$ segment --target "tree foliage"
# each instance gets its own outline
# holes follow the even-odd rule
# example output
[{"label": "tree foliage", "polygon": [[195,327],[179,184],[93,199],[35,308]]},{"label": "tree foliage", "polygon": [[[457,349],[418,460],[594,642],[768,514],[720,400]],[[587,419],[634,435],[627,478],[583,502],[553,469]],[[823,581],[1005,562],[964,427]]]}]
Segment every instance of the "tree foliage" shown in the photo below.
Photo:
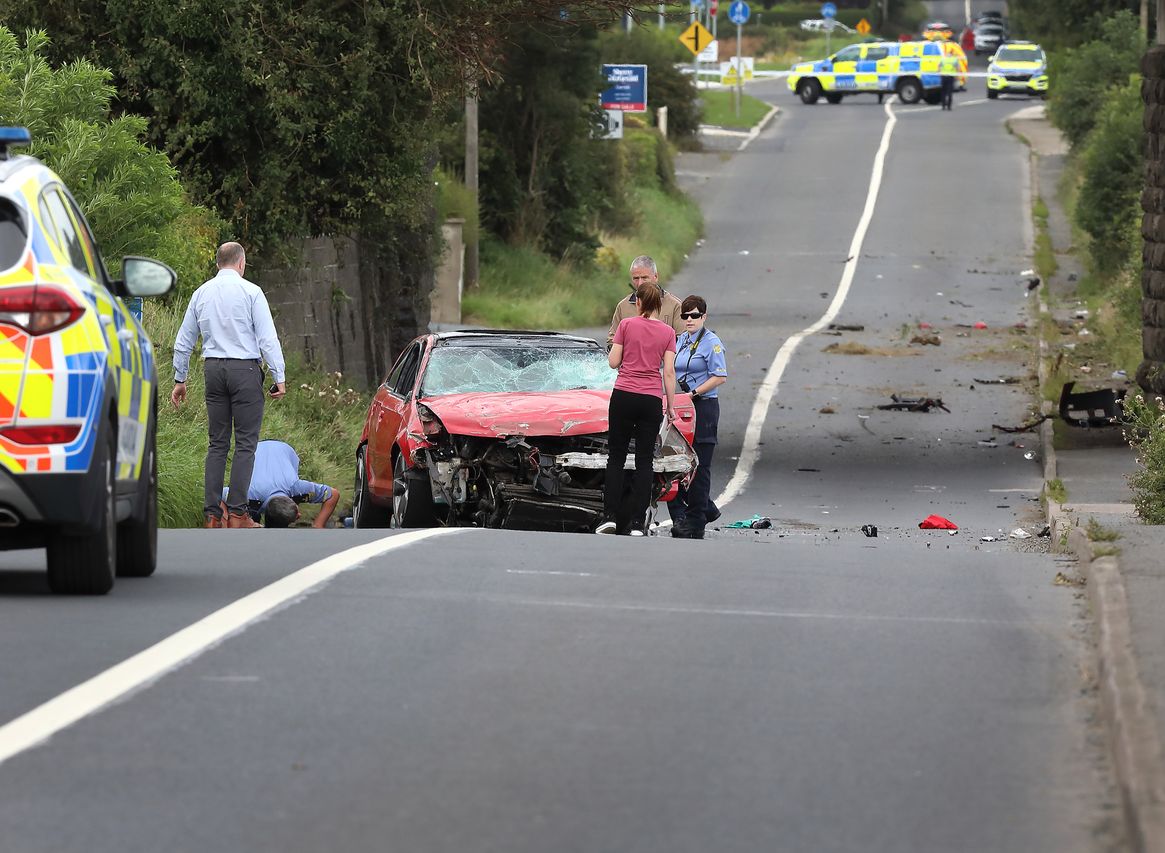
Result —
[{"label": "tree foliage", "polygon": [[1076,213],[1077,222],[1092,238],[1090,254],[1099,269],[1111,272],[1136,255],[1140,247],[1140,194],[1144,184],[1142,142],[1143,106],[1138,78],[1111,92],[1098,113],[1095,124],[1081,150],[1081,183]]},{"label": "tree foliage", "polygon": [[1101,37],[1104,22],[1121,12],[1126,12],[1135,16],[1140,9],[1140,0],[1011,0],[1008,5],[1012,32],[1022,33],[1024,38],[1038,39],[1047,47],[1071,47]]},{"label": "tree foliage", "polygon": [[1145,49],[1144,35],[1139,31],[1137,18],[1127,11],[1123,11],[1102,22],[1097,38],[1071,50],[1060,53],[1055,59],[1052,70],[1048,113],[1050,118],[1063,132],[1073,147],[1080,145],[1093,127],[1107,99],[1112,96],[1113,90],[1128,83],[1130,76],[1138,72],[1140,59]]},{"label": "tree foliage", "polygon": [[654,113],[660,107],[668,107],[668,135],[683,142],[694,140],[701,118],[701,110],[692,76],[677,71],[677,63],[690,61],[691,55],[675,37],[673,32],[659,30],[650,26],[639,26],[626,33],[620,28],[608,31],[602,36],[601,47],[602,63],[635,63],[648,65],[648,108]]},{"label": "tree foliage", "polygon": [[122,256],[133,253],[157,257],[174,267],[183,283],[202,280],[212,258],[218,224],[205,210],[190,204],[167,157],[144,143],[148,128],[145,118],[127,114],[112,116],[111,103],[115,95],[110,72],[82,59],[53,69],[45,57],[49,42],[44,32],[28,32],[24,45],[10,30],[0,26],[0,114],[6,123],[28,127],[33,140],[29,153],[39,158],[57,173],[74,194],[90,222],[111,272],[117,274]]}]

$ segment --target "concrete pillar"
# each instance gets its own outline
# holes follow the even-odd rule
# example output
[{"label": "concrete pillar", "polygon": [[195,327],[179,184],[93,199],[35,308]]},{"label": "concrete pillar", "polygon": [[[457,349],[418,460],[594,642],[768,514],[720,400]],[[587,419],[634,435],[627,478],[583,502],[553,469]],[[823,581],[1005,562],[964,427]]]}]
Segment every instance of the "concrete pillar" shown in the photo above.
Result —
[{"label": "concrete pillar", "polygon": [[464,287],[465,247],[463,239],[463,227],[465,220],[461,218],[451,218],[442,225],[442,231],[445,247],[440,264],[436,272],[433,290],[431,296],[430,323],[435,324],[461,324],[461,299]]}]

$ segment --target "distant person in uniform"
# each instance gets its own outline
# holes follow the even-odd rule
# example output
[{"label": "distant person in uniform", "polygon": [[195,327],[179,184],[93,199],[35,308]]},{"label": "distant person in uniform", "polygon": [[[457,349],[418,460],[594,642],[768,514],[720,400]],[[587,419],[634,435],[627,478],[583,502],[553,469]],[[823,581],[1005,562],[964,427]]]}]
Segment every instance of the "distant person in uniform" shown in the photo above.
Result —
[{"label": "distant person in uniform", "polygon": [[[608,420],[608,455],[604,486],[604,515],[595,532],[607,535],[627,531],[633,536],[645,535],[646,514],[651,497],[655,443],[665,416],[664,399],[668,424],[674,422],[676,336],[673,327],[660,320],[661,290],[655,282],[641,282],[636,293],[637,316],[623,319],[614,333],[608,364],[619,371],[610,398]],[[632,438],[635,442],[635,464],[629,503],[624,501],[625,463]]]},{"label": "distant person in uniform", "polygon": [[656,263],[650,256],[642,255],[633,260],[630,266],[630,283],[632,294],[618,303],[614,312],[607,336],[607,349],[611,349],[616,331],[622,320],[640,315],[637,304],[637,289],[644,283],[654,284],[661,294],[661,306],[659,310],[659,319],[671,325],[677,337],[684,329],[683,323],[679,317],[681,306],[680,300],[660,286]]},{"label": "distant person in uniform", "polygon": [[943,110],[953,110],[953,93],[955,88],[958,71],[958,60],[953,56],[945,54],[940,62],[941,84],[941,102]]},{"label": "distant person in uniform", "polygon": [[719,517],[719,511],[710,499],[711,465],[718,434],[719,408],[718,389],[727,379],[726,357],[723,345],[716,333],[706,327],[707,313],[706,301],[701,296],[691,295],[683,300],[681,315],[686,327],[678,341],[675,367],[679,389],[691,394],[696,416],[694,446],[699,462],[694,478],[687,489],[682,489],[668,505],[673,522],[672,536],[676,538],[704,539],[705,525]]},{"label": "distant person in uniform", "polygon": [[[265,440],[258,443],[246,504],[252,519],[257,522],[262,515],[268,528],[289,528],[300,516],[299,503],[323,504],[312,524],[312,528],[321,529],[326,527],[340,499],[340,490],[330,486],[301,479],[299,475],[299,456],[288,443],[276,440]],[[224,488],[221,495],[224,505],[229,499],[229,488]]]}]

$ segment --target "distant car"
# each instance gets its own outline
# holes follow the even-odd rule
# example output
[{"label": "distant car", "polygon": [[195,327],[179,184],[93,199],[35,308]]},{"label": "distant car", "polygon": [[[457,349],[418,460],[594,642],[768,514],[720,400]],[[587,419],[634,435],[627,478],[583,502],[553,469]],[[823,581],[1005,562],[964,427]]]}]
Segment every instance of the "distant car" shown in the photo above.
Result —
[{"label": "distant car", "polygon": [[1006,38],[1003,28],[995,24],[983,24],[975,30],[975,51],[976,55],[990,54],[997,50]]},{"label": "distant car", "polygon": [[953,28],[947,23],[940,21],[936,21],[926,25],[922,31],[922,35],[925,40],[935,41],[942,40],[949,40],[953,38]]},{"label": "distant car", "polygon": [[157,546],[157,379],[152,344],[123,298],[164,295],[177,279],[170,268],[155,260],[133,257],[123,259],[121,280],[110,279],[84,216],[59,177],[34,157],[9,155],[8,147],[31,142],[28,129],[0,127],[0,358],[0,550],[45,547],[48,583],[55,594],[105,594],[118,576],[148,577],[155,570]]},{"label": "distant car", "polygon": [[1003,44],[989,61],[986,93],[988,98],[995,99],[1002,93],[1024,94],[1046,98],[1049,83],[1046,56],[1040,45],[1024,41],[1014,41]]},{"label": "distant car", "polygon": [[1002,12],[995,10],[984,11],[979,13],[975,20],[976,23],[984,23],[991,22],[1003,24],[1005,19]]},{"label": "distant car", "polygon": [[[355,527],[423,527],[443,525],[590,533],[603,515],[609,401],[616,374],[608,365],[606,349],[593,340],[556,333],[486,331],[431,334],[418,338],[405,349],[372,399],[356,455]],[[688,394],[676,396],[677,423],[668,428],[654,461],[653,502],[671,500],[678,484],[694,470],[695,411]]]}]

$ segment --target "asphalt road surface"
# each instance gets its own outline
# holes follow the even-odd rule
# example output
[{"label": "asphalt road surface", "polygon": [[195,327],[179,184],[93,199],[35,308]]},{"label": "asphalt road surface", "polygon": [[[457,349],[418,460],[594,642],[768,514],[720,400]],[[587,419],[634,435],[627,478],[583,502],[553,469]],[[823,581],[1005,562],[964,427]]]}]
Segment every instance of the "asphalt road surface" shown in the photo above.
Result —
[{"label": "asphalt road surface", "polygon": [[[980,380],[1032,374],[1029,338],[1012,327],[1032,317],[1018,272],[1028,264],[1030,206],[1026,151],[1001,122],[1027,103],[966,93],[951,112],[856,99],[804,108],[776,81],[753,89],[784,110],[743,152],[683,155],[679,170],[706,210],[707,238],[671,287],[705,295],[730,357],[713,491],[725,492],[724,522],[761,513],[775,520],[772,531],[717,530],[704,542],[471,530],[378,537],[375,531],[171,531],[162,536],[161,567],[155,578],[121,582],[107,599],[71,600],[48,597],[36,552],[0,556],[0,738],[0,836],[11,851],[531,851],[1090,851],[1122,848],[1114,794],[1095,722],[1092,651],[1079,590],[1053,582],[1073,570],[1047,553],[1043,539],[1007,540],[1014,527],[1037,530],[1040,467],[1035,432],[991,439],[991,423],[1020,424],[1031,414],[1031,385],[984,384]],[[950,412],[880,411],[894,392],[941,397]],[[960,524],[956,535],[916,527],[930,512]],[[828,313],[862,332],[808,331]],[[920,332],[940,334],[941,346],[909,343]],[[825,352],[834,343],[865,354]]]}]

